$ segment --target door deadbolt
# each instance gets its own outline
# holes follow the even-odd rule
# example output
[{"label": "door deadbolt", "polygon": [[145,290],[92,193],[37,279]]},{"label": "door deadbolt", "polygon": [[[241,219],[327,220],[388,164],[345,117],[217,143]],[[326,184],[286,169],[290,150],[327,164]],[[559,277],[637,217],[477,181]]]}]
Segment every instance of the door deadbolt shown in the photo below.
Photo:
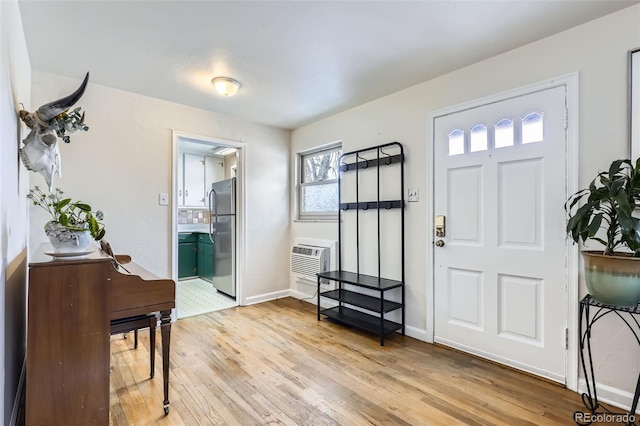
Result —
[{"label": "door deadbolt", "polygon": [[445,237],[446,235],[445,216],[443,215],[437,215],[435,219],[435,233],[436,237]]},{"label": "door deadbolt", "polygon": [[443,240],[437,240],[435,243],[436,246],[439,247],[443,247],[445,244]]}]

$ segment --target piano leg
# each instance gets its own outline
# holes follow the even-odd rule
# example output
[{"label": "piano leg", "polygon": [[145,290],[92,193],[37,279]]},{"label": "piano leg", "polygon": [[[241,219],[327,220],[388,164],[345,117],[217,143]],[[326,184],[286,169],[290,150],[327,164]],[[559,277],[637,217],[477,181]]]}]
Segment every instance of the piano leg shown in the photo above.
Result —
[{"label": "piano leg", "polygon": [[169,364],[170,342],[171,320],[171,310],[165,310],[160,312],[161,318],[161,329],[162,347],[163,369],[164,400],[163,405],[165,415],[169,414],[169,399],[168,395],[169,389]]},{"label": "piano leg", "polygon": [[155,372],[155,350],[156,334],[157,316],[155,313],[149,316],[149,320],[150,342],[150,378],[154,378]]}]

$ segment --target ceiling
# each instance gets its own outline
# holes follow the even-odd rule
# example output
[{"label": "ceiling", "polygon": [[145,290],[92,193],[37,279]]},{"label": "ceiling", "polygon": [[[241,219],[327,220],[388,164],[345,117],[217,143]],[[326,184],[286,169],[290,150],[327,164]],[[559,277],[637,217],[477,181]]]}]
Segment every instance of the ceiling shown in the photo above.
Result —
[{"label": "ceiling", "polygon": [[[500,0],[346,1],[112,1],[43,1],[19,0],[32,68],[81,79],[88,70],[91,82],[282,128],[292,129],[397,91],[635,4],[640,1],[594,0]],[[210,82],[215,76],[230,76],[243,85],[235,97],[225,98],[215,92]]]}]

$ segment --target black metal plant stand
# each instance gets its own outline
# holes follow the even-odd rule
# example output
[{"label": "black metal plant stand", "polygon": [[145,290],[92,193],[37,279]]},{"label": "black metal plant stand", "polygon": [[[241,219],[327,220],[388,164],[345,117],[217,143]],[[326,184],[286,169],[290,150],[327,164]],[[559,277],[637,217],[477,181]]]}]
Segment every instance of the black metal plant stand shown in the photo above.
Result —
[{"label": "black metal plant stand", "polygon": [[[640,375],[639,373],[631,408],[627,415],[620,413],[613,413],[600,405],[598,401],[592,356],[591,344],[590,344],[592,328],[595,323],[608,314],[614,314],[624,322],[640,346],[640,324],[637,317],[640,313],[640,304],[633,307],[624,307],[604,304],[593,299],[590,293],[580,301],[580,320],[579,324],[580,346],[580,357],[586,384],[587,392],[582,394],[582,402],[593,416],[600,414],[613,414],[625,419],[627,425],[636,425],[634,416],[640,396]],[[574,419],[577,424],[590,424],[590,421],[582,422],[577,415],[581,413],[575,412]],[[628,313],[628,316],[623,316],[622,313]],[[587,326],[583,330],[583,323]]]},{"label": "black metal plant stand", "polygon": [[[338,178],[339,203],[338,218],[338,270],[319,273],[317,281],[318,288],[317,315],[319,321],[322,314],[331,320],[344,324],[360,328],[379,335],[380,345],[384,345],[385,336],[398,331],[405,335],[405,297],[404,284],[405,280],[404,201],[404,147],[396,141],[386,144],[346,153],[341,156]],[[382,277],[381,262],[381,217],[385,212],[399,209],[400,213],[397,228],[400,236],[401,248],[398,258],[401,269],[401,278],[397,280]],[[360,215],[374,215],[377,223],[377,275],[368,275],[360,273],[360,233],[366,231],[368,236],[374,234],[370,229],[360,230]],[[355,215],[356,228],[355,233],[355,271],[343,271],[343,232],[342,219],[345,214]],[[391,170],[395,167],[399,167],[399,179],[395,186],[393,199],[381,199],[381,176],[385,170]],[[355,173],[355,200],[343,201],[342,173]],[[375,200],[361,200],[360,179],[363,185],[373,185],[377,195]],[[337,282],[337,289],[321,292],[321,279]],[[338,302],[337,306],[327,309],[321,309],[321,296]],[[389,300],[386,293],[395,289],[400,289],[401,302]],[[385,314],[400,309],[401,322],[396,322],[385,318]],[[367,289],[376,295],[363,294],[358,289]]]}]

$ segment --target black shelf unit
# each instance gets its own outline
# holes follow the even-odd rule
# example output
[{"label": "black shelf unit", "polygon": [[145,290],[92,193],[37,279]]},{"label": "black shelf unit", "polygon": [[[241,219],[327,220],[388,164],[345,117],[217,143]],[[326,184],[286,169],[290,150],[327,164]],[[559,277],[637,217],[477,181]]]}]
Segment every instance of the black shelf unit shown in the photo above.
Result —
[{"label": "black shelf unit", "polygon": [[[338,188],[339,203],[338,220],[338,270],[318,273],[317,319],[320,320],[322,315],[333,321],[347,325],[357,327],[378,335],[382,347],[386,335],[398,332],[405,334],[405,271],[404,210],[405,206],[404,193],[404,164],[405,158],[403,146],[398,141],[345,153],[339,159]],[[383,242],[381,238],[381,216],[390,210],[401,210],[398,226],[401,248],[399,255],[401,274],[400,280],[386,278],[381,275],[381,246]],[[366,210],[375,211],[377,221],[377,275],[360,274],[360,220],[360,216]],[[355,215],[356,228],[355,237],[355,272],[343,270],[343,217],[346,213]],[[381,175],[386,167],[395,164],[399,166],[399,181],[393,199],[381,199]],[[366,169],[372,169],[375,176],[377,198],[373,200],[360,200],[361,189],[358,175]],[[355,173],[355,200],[343,200],[343,173]],[[337,283],[337,289],[321,292],[321,282],[326,280]],[[400,290],[400,302],[389,300],[385,293],[396,289]],[[401,322],[396,322],[385,318],[385,314],[400,310]],[[338,305],[327,309],[321,308],[321,298],[333,300]],[[359,292],[358,289],[368,289],[372,293],[378,292],[375,296]],[[371,184],[374,179],[367,179],[364,183]],[[367,230],[370,235],[372,230]]]},{"label": "black shelf unit", "polygon": [[[630,409],[628,413],[613,412],[602,406],[598,400],[591,344],[591,340],[594,324],[605,316],[612,314],[617,317],[626,325],[634,339],[640,344],[640,305],[626,307],[606,304],[593,299],[592,295],[588,294],[580,301],[580,320],[579,324],[580,348],[580,359],[586,387],[586,392],[582,394],[582,402],[592,416],[596,416],[600,414],[610,414],[616,416],[627,425],[636,425],[635,418],[636,409],[640,400],[640,372],[639,374]],[[574,412],[575,423],[581,425],[589,425],[591,421],[581,421],[586,413]]]}]

